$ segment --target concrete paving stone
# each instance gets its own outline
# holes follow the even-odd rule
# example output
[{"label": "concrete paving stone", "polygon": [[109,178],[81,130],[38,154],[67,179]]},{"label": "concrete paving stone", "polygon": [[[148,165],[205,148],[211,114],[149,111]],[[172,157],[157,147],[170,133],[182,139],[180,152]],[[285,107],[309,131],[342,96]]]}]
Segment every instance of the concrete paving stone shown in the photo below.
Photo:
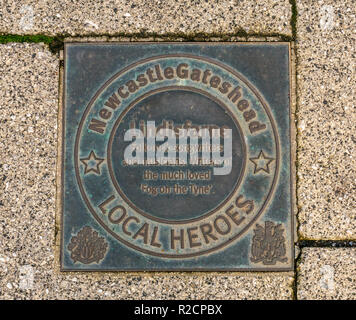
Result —
[{"label": "concrete paving stone", "polygon": [[59,273],[58,257],[55,234],[56,196],[57,132],[59,68],[58,57],[51,54],[43,44],[12,44],[0,45],[0,217],[0,299],[292,299],[293,273],[126,273]]},{"label": "concrete paving stone", "polygon": [[145,31],[161,34],[165,33],[214,32],[230,33],[242,28],[247,32],[259,32],[291,34],[290,21],[291,13],[289,0],[265,0],[261,1],[247,0],[194,0],[190,1],[180,0],[140,0],[126,1],[116,0],[94,1],[67,1],[55,0],[51,1],[39,0],[1,0],[0,11],[0,32],[5,33],[27,34],[42,33],[50,35],[61,33],[66,33],[73,35],[104,34],[102,33],[115,34],[123,32],[133,33]]},{"label": "concrete paving stone", "polygon": [[345,300],[356,300],[356,248],[303,248],[301,258],[298,268],[298,280],[297,295],[298,299],[309,300],[313,299],[324,300],[329,299],[334,300],[338,299]]},{"label": "concrete paving stone", "polygon": [[297,50],[298,62],[297,71],[298,121],[298,161],[297,174],[299,179],[297,192],[299,209],[300,234],[302,238],[311,239],[356,239],[356,140],[355,85],[356,81],[355,66],[355,46],[356,4],[355,0],[339,1],[316,1],[302,0],[297,2],[298,11],[297,36]]}]

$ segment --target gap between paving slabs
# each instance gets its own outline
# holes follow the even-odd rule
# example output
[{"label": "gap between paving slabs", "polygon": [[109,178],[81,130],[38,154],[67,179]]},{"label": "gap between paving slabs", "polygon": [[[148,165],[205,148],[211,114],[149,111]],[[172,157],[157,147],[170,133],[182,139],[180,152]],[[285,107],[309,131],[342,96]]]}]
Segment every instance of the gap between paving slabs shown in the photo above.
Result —
[{"label": "gap between paving slabs", "polygon": [[8,34],[0,34],[0,44],[11,43],[9,42],[22,43],[43,43],[47,45],[52,53],[56,54],[63,49],[65,41],[74,41],[71,39],[96,39],[105,37],[107,41],[114,40],[118,38],[125,38],[131,41],[144,41],[148,39],[152,39],[152,41],[163,41],[182,42],[186,41],[197,42],[197,41],[204,42],[220,41],[235,42],[247,41],[252,38],[259,38],[260,41],[281,41],[288,42],[293,41],[293,37],[284,34],[274,33],[247,33],[245,30],[241,29],[231,33],[201,33],[203,32],[189,34],[183,33],[169,33],[165,34],[149,33],[144,32],[140,33],[128,33],[106,34],[71,35],[67,34],[53,36],[49,36],[41,34],[28,35]]},{"label": "gap between paving slabs", "polygon": [[[128,34],[122,33],[114,35],[100,35],[96,34],[81,36],[73,36],[65,35],[49,36],[37,34],[33,35],[27,35],[5,34],[0,35],[0,44],[13,42],[18,43],[28,42],[26,43],[45,43],[53,54],[58,54],[63,47],[66,38],[95,38],[106,37],[109,42],[112,38],[123,37],[129,39],[129,41],[143,41],[153,37],[153,41],[176,41],[180,42],[185,41],[227,41],[238,42],[252,40],[251,38],[260,38],[259,41],[281,41],[290,42],[296,39],[296,19],[297,15],[295,1],[290,1],[292,8],[292,16],[291,21],[292,33],[292,37],[281,34],[248,33],[243,30],[228,34],[221,34],[217,33],[211,34],[198,33],[194,34],[166,34],[160,35],[152,33],[140,33]],[[321,248],[328,247],[332,248],[351,247],[356,247],[356,240],[301,240],[298,233],[298,240],[296,244],[301,250],[305,247],[317,247]],[[296,258],[295,269],[295,277],[293,287],[293,298],[297,300],[298,263],[301,256],[301,251]],[[296,160],[298,160],[298,147],[297,150],[297,156]],[[296,161],[296,166],[298,169],[298,161]]]},{"label": "gap between paving slabs", "polygon": [[[178,34],[160,35],[148,34],[147,36],[152,38],[157,41],[157,38],[162,41],[176,41],[180,42],[189,41],[205,41],[209,42],[216,41],[229,41],[233,42],[250,41],[264,41],[273,42],[277,41],[290,42],[294,39],[291,37],[279,34],[248,34],[242,31],[228,35],[214,34],[205,34],[183,35]],[[0,35],[0,43],[18,42],[19,43],[25,42],[34,43],[43,43],[47,45],[52,53],[57,55],[63,47],[65,41],[79,41],[82,39],[86,41],[95,40],[105,37],[107,41],[113,40],[117,41],[116,37],[124,37],[130,41],[143,41],[148,39],[140,34],[132,34],[130,35],[124,34],[114,36],[100,35],[85,36],[77,37],[77,39],[73,40],[74,36],[70,36],[69,39],[64,36],[57,36],[53,37],[42,35],[28,35],[24,36],[18,35]],[[292,298],[297,297],[292,294]],[[240,39],[236,39],[236,37],[240,37]]]}]

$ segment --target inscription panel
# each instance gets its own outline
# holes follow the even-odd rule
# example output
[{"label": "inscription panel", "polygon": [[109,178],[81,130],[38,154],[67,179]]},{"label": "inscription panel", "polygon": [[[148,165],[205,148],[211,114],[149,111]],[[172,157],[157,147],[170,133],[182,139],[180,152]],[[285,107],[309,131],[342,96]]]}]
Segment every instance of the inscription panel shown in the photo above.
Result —
[{"label": "inscription panel", "polygon": [[291,191],[289,43],[264,44],[258,43],[211,44],[205,43],[109,43],[101,44],[71,43],[65,46],[63,126],[62,191],[62,229],[61,270],[291,270],[293,266],[293,227]]}]

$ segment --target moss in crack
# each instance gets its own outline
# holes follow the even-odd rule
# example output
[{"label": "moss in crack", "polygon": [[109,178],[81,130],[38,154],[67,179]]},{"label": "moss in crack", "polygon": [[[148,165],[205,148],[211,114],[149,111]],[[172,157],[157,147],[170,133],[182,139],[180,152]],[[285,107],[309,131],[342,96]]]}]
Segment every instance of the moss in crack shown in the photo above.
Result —
[{"label": "moss in crack", "polygon": [[110,39],[124,37],[133,41],[150,38],[155,39],[162,39],[165,41],[183,41],[198,42],[196,41],[206,42],[213,41],[213,39],[219,39],[219,41],[236,41],[236,38],[243,38],[245,42],[251,37],[255,37],[264,38],[273,37],[280,41],[291,42],[293,38],[285,34],[273,33],[259,33],[251,32],[249,33],[242,29],[238,29],[231,33],[218,33],[220,32],[210,33],[199,32],[193,33],[169,33],[161,34],[150,32],[143,30],[141,32],[133,33],[128,33],[122,32],[114,34],[97,34],[93,33],[82,35],[78,35],[60,34],[53,36],[44,35],[40,34],[30,35],[4,34],[0,34],[0,44],[13,42],[18,43],[22,43],[26,42],[31,43],[45,43],[53,54],[57,54],[64,46],[65,38],[91,38],[106,37],[109,42]]},{"label": "moss in crack", "polygon": [[51,42],[49,43],[49,47],[50,51],[54,54],[58,53],[61,49],[62,51],[64,47],[64,36],[57,36],[53,37]]},{"label": "moss in crack", "polygon": [[40,34],[30,35],[5,34],[0,34],[0,44],[13,43],[43,43],[49,46],[50,51],[54,54],[58,52],[63,46],[63,39],[65,39],[61,36],[56,36],[54,37]]},{"label": "moss in crack", "polygon": [[290,23],[292,31],[292,36],[293,40],[296,40],[297,34],[297,18],[298,14],[296,0],[289,0],[289,2],[291,5],[292,16],[291,17]]},{"label": "moss in crack", "polygon": [[292,287],[293,291],[293,299],[298,301],[298,283],[300,276],[300,266],[302,262],[302,254],[303,248],[356,248],[356,239],[351,240],[298,240],[298,246],[300,250],[296,258],[295,257],[295,262],[294,279]]},{"label": "moss in crack", "polygon": [[57,243],[57,239],[59,235],[60,228],[59,227],[56,222],[54,228],[54,234],[53,243],[54,247]]},{"label": "moss in crack", "polygon": [[110,34],[106,33],[97,34],[93,33],[82,35],[63,35],[60,37],[65,38],[67,37],[74,38],[106,37],[110,40],[110,39],[114,38],[119,37],[129,38],[130,40],[143,39],[151,38],[156,39],[158,38],[167,41],[190,41],[194,42],[199,41],[210,41],[214,38],[218,38],[222,41],[231,41],[232,38],[238,37],[247,39],[250,37],[275,37],[282,41],[292,41],[292,37],[284,34],[276,33],[267,33],[251,32],[249,33],[242,29],[237,29],[236,31],[229,33],[212,32],[212,33],[199,32],[189,33],[178,32],[174,33],[167,33],[161,34],[152,32],[148,32],[144,30],[140,32],[134,33],[128,33],[122,32]]},{"label": "moss in crack", "polygon": [[347,240],[310,240],[304,239],[306,240],[300,240],[298,243],[301,248],[307,247],[328,248],[351,248],[356,247],[356,241],[355,239]]},{"label": "moss in crack", "polygon": [[48,36],[39,34],[37,35],[27,35],[7,34],[0,34],[0,43],[5,44],[3,43],[8,43],[12,42],[21,43],[27,42],[34,43],[44,43],[48,45],[53,41],[53,37]]}]

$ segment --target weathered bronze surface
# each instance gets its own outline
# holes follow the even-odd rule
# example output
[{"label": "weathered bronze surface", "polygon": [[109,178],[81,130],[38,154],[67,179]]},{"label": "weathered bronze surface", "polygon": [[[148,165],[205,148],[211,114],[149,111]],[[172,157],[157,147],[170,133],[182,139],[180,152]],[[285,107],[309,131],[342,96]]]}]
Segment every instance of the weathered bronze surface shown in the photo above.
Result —
[{"label": "weathered bronze surface", "polygon": [[[265,270],[285,271],[293,269],[293,230],[291,157],[290,144],[290,49],[288,43],[69,43],[65,45],[63,110],[62,223],[61,267],[63,271],[143,270]],[[231,137],[231,157],[227,158],[228,148]],[[185,141],[182,132],[192,135]],[[197,145],[193,145],[195,132]],[[203,141],[203,134],[209,137]]]}]

